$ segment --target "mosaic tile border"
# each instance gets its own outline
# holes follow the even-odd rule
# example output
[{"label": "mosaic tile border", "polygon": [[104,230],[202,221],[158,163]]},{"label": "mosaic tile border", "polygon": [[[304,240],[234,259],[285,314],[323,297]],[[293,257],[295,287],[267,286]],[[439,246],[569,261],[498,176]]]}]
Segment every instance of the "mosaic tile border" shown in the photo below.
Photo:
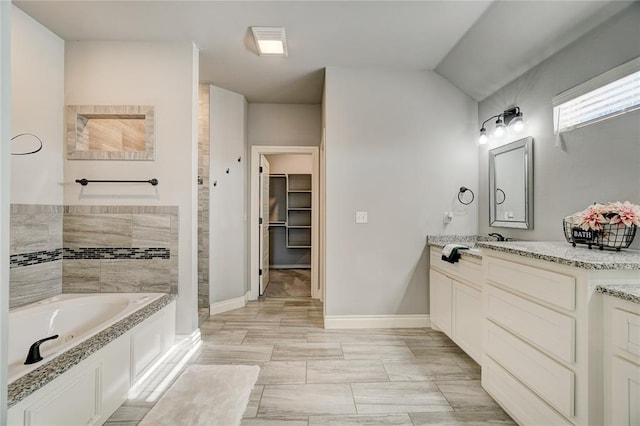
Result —
[{"label": "mosaic tile border", "polygon": [[121,259],[136,260],[159,259],[170,259],[170,249],[161,247],[143,248],[121,248],[115,247],[101,248],[64,248],[63,258],[71,260],[94,259]]},{"label": "mosaic tile border", "polygon": [[55,249],[10,255],[10,269],[29,266],[51,262],[61,260],[63,259],[63,248],[59,248]]}]

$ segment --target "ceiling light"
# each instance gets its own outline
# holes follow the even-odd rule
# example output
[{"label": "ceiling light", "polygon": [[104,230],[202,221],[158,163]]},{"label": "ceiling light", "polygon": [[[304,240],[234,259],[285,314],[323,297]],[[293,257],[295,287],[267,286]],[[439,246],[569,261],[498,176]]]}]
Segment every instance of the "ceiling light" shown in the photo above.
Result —
[{"label": "ceiling light", "polygon": [[285,29],[282,27],[251,27],[253,35],[259,55],[264,56],[288,56],[285,33]]}]

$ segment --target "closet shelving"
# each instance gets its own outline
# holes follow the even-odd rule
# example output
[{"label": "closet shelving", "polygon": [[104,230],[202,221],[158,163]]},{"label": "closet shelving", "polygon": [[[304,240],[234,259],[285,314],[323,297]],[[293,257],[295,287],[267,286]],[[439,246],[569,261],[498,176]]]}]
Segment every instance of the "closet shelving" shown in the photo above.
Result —
[{"label": "closet shelving", "polygon": [[275,202],[271,205],[270,214],[270,227],[284,226],[286,233],[286,247],[292,249],[311,248],[311,236],[312,190],[310,174],[271,174],[270,179],[270,193]]}]

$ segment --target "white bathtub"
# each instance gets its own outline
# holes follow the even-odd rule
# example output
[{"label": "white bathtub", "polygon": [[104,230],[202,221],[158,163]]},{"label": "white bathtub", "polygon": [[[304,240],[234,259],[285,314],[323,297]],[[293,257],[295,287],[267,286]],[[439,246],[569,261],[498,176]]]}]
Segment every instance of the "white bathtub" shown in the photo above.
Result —
[{"label": "white bathtub", "polygon": [[[150,303],[164,295],[160,293],[104,293],[102,294],[66,294],[57,296],[16,309],[9,312],[8,377],[9,384],[46,363],[58,355],[77,345]],[[24,365],[30,346],[39,340],[56,334],[60,335],[57,339],[45,342],[39,347],[43,360],[32,365]]]}]

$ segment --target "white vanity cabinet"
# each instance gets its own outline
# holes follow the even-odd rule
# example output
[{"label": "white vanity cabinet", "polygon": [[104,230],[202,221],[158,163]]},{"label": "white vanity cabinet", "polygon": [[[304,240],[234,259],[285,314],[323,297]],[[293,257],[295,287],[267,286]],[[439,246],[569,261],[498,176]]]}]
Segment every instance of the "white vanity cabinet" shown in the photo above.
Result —
[{"label": "white vanity cabinet", "polygon": [[430,316],[432,327],[442,331],[448,336],[472,358],[477,362],[481,364],[482,348],[482,319],[481,284],[482,274],[481,259],[469,256],[464,256],[457,262],[453,264],[441,260],[441,249],[431,246],[430,251]]},{"label": "white vanity cabinet", "polygon": [[605,424],[625,426],[640,425],[640,304],[635,303],[608,296],[601,296],[604,300],[604,345],[605,363],[604,367],[605,377]]},{"label": "white vanity cabinet", "polygon": [[482,385],[519,424],[528,425],[557,424],[602,425],[604,420],[603,403],[602,311],[602,301],[600,295],[594,293],[596,284],[608,280],[621,278],[627,275],[637,275],[637,271],[623,271],[586,269],[514,254],[483,248],[483,265],[485,281],[483,299],[485,320],[483,348]]}]

